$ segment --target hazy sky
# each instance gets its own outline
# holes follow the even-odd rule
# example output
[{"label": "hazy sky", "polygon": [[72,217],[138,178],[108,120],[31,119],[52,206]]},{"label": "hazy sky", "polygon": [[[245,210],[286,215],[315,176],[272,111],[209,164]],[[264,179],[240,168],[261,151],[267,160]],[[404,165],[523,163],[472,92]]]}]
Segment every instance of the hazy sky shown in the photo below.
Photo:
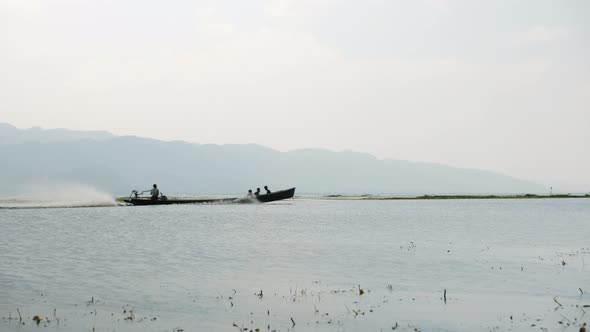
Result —
[{"label": "hazy sky", "polygon": [[379,157],[436,162],[455,166],[493,170],[567,190],[590,190],[590,1],[512,1],[274,0],[193,1],[107,0],[0,0],[0,120],[21,127],[40,126],[50,128],[97,129],[169,140],[177,139],[200,143],[257,143],[281,150],[312,147],[369,152]]}]

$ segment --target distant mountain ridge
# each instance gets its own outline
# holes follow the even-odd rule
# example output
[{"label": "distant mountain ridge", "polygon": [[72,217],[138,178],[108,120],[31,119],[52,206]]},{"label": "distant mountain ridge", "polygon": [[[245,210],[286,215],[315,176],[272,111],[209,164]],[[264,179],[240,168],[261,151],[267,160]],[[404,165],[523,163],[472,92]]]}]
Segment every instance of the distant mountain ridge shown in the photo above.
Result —
[{"label": "distant mountain ridge", "polygon": [[4,123],[0,123],[0,145],[30,142],[43,142],[47,143],[52,142],[65,142],[83,139],[103,140],[115,137],[110,133],[106,131],[78,131],[66,129],[44,129],[39,127],[35,127],[28,129],[19,129],[9,124]]},{"label": "distant mountain ridge", "polygon": [[294,186],[298,187],[297,193],[322,194],[332,193],[345,194],[394,194],[398,195],[439,194],[523,193],[543,192],[544,188],[533,183],[489,171],[462,169],[436,164],[398,160],[381,160],[369,154],[353,152],[338,152],[316,149],[304,149],[287,152],[281,152],[255,144],[203,145],[178,141],[170,142],[130,136],[115,136],[107,132],[86,132],[82,131],[30,129],[22,130],[6,124],[0,124],[0,151],[3,161],[0,165],[0,194],[10,194],[18,192],[25,185],[45,181],[83,183],[118,195],[127,193],[134,189],[146,189],[157,182],[165,194],[237,194],[266,185],[276,190]]}]

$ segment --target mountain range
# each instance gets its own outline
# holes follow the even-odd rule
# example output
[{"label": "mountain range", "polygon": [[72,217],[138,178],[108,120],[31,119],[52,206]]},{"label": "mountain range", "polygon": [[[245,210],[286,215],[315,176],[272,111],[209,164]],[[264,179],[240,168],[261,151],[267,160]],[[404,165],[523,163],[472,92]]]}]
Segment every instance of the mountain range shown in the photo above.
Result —
[{"label": "mountain range", "polygon": [[164,194],[238,194],[266,185],[275,190],[296,186],[298,194],[380,194],[403,195],[435,194],[536,193],[545,191],[542,186],[512,177],[484,170],[456,168],[438,164],[400,160],[383,160],[368,154],[348,151],[338,152],[320,149],[304,149],[287,152],[281,152],[256,144],[196,144],[179,141],[166,141],[130,136],[117,136],[101,131],[76,131],[64,129],[19,129],[8,124],[0,124],[0,184],[0,195],[17,194],[23,187],[45,182],[85,184],[118,195],[129,193],[132,189],[145,190],[157,183]]}]

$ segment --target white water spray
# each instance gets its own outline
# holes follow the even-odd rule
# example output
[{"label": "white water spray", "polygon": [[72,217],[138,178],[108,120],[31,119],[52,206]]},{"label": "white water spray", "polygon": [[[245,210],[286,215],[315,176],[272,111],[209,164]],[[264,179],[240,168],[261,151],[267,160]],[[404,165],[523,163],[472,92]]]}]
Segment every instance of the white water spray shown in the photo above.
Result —
[{"label": "white water spray", "polygon": [[39,208],[62,207],[90,207],[113,206],[117,205],[114,197],[108,193],[102,192],[91,186],[83,184],[69,183],[42,183],[44,184],[27,185],[16,197],[0,198],[0,208]]}]

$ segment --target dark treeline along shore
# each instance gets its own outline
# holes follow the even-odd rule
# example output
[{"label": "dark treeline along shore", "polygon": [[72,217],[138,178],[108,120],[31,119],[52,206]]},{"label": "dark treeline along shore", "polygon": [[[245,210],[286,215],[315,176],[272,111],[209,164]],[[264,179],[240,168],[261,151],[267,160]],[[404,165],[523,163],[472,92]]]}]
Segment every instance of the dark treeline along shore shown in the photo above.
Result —
[{"label": "dark treeline along shore", "polygon": [[381,196],[363,195],[359,196],[337,195],[327,195],[322,197],[337,199],[351,199],[374,200],[430,200],[461,199],[547,199],[570,198],[590,198],[590,194],[577,195],[567,194],[539,195],[535,194],[525,194],[521,195],[433,195],[411,196],[406,197],[402,196]]}]

